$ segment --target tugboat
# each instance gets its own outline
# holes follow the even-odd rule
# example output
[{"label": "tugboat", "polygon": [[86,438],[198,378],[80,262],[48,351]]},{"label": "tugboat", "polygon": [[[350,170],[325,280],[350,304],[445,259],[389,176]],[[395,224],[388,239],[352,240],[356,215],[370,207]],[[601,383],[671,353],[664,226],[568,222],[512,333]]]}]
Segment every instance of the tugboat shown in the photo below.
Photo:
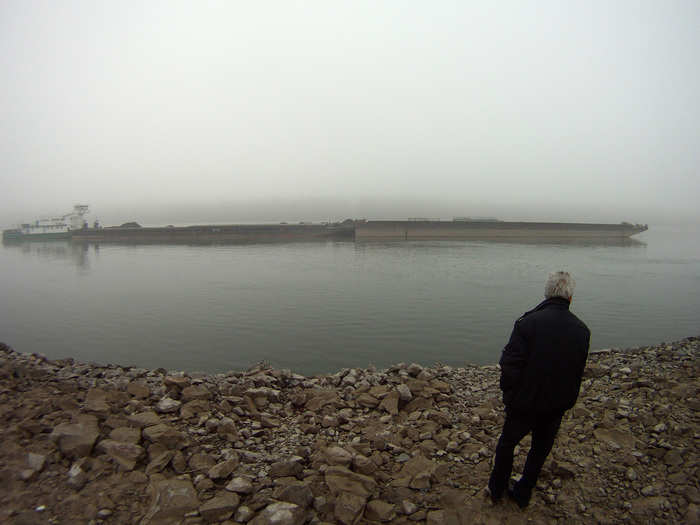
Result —
[{"label": "tugboat", "polygon": [[48,240],[71,239],[73,231],[87,227],[87,222],[82,218],[88,211],[88,205],[76,204],[72,212],[59,217],[47,219],[40,219],[33,222],[21,224],[18,228],[3,230],[3,241]]}]

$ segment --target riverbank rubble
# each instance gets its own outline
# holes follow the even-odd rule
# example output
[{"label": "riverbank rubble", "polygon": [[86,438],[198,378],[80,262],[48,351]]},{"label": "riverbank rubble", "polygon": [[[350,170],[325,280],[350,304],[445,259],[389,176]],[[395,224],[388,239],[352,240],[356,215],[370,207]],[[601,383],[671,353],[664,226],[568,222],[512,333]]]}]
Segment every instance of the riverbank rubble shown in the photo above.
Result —
[{"label": "riverbank rubble", "polygon": [[[700,423],[699,336],[674,342],[620,350],[602,350],[590,354],[578,404],[567,414],[530,506],[523,512],[511,501],[492,507],[483,496],[503,418],[497,366],[428,366],[399,364],[385,370],[355,368],[312,378],[259,365],[247,371],[210,375],[110,365],[103,366],[19,353],[0,343],[0,522],[23,524],[58,523],[222,524],[389,523],[439,525],[465,523],[700,523],[699,459]],[[530,441],[527,437],[516,451],[515,472],[521,471]]]}]

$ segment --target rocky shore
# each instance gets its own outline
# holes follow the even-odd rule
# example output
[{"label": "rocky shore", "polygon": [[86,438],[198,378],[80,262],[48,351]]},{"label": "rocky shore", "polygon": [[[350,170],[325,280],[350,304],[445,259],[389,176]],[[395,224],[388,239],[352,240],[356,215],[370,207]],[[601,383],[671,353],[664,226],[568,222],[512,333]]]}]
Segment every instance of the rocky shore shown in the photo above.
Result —
[{"label": "rocky shore", "polygon": [[[700,425],[699,337],[693,337],[671,343],[591,353],[578,403],[567,413],[529,508],[522,512],[510,501],[491,507],[483,493],[503,418],[497,366],[433,367],[399,364],[386,370],[350,369],[330,375],[308,377],[259,365],[247,371],[208,375],[110,365],[104,366],[19,353],[0,343],[0,522],[17,524],[80,523],[201,524],[403,523],[432,525],[470,523],[700,523],[699,459]],[[515,458],[515,472],[521,471],[530,440],[526,438]]]}]

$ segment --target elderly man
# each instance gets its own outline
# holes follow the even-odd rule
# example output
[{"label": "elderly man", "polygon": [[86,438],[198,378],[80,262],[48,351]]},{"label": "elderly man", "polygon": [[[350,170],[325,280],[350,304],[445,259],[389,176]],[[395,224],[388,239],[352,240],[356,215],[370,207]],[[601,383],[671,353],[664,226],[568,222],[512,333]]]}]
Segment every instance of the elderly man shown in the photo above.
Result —
[{"label": "elderly man", "polygon": [[[586,325],[569,311],[575,283],[569,273],[560,271],[550,274],[545,285],[545,300],[516,321],[509,341],[503,350],[500,361],[501,371],[500,386],[503,393],[506,415],[501,435],[497,446],[494,465],[487,491],[495,504],[501,499],[505,491],[522,509],[527,506],[541,469],[553,445],[564,412],[573,407],[577,399],[588,353],[590,332]],[[513,463],[514,447],[531,431],[532,441],[522,476],[512,488],[508,488]]]}]

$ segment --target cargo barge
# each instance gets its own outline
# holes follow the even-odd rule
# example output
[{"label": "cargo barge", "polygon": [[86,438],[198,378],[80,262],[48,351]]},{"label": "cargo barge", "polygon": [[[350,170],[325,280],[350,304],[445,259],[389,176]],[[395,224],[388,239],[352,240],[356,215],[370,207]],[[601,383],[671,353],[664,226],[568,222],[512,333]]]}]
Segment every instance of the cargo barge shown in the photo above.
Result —
[{"label": "cargo barge", "polygon": [[355,241],[395,240],[520,240],[524,239],[545,241],[564,240],[618,240],[625,239],[647,230],[648,225],[626,223],[614,224],[529,222],[519,222],[492,220],[462,220],[445,221],[425,220],[389,221],[367,221],[355,223]]},{"label": "cargo barge", "polygon": [[196,244],[313,241],[340,240],[352,240],[354,236],[353,224],[262,224],[240,225],[200,225],[181,227],[122,227],[88,228],[73,232],[72,240],[76,242],[152,243],[177,243]]},{"label": "cargo barge", "polygon": [[118,227],[100,227],[96,220],[92,228],[82,219],[88,208],[84,205],[75,205],[73,213],[47,221],[40,221],[3,232],[3,240],[9,242],[54,239],[69,239],[75,242],[88,243],[184,243],[189,244],[317,241],[363,241],[486,240],[550,242],[555,241],[614,241],[623,240],[648,229],[647,225],[626,223],[608,224],[530,222],[501,221],[496,219],[456,218],[450,221],[423,219],[393,220],[347,220],[335,223],[261,224],[172,226],[160,227],[142,227],[136,223],[126,223]]}]

